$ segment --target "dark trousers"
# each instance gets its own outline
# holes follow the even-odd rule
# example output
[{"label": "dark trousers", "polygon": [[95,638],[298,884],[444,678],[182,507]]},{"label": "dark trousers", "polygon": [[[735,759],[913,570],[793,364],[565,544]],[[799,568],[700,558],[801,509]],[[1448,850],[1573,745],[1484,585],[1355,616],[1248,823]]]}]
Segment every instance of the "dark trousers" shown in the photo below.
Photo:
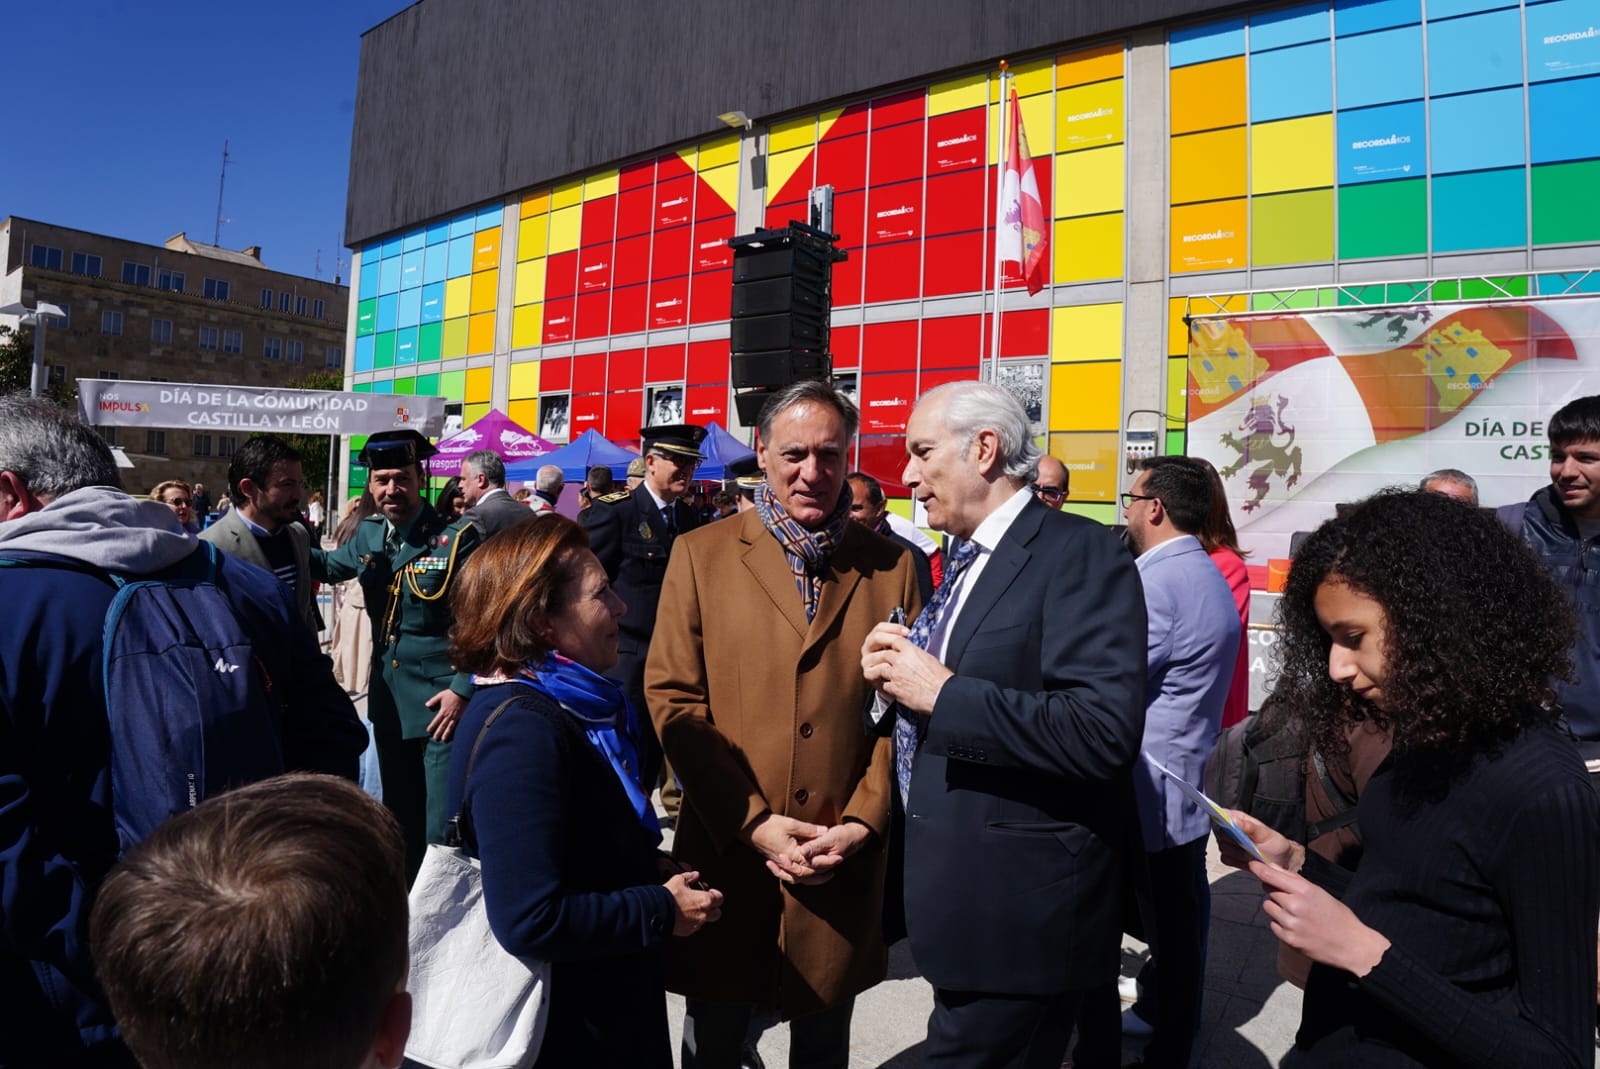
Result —
[{"label": "dark trousers", "polygon": [[[687,998],[680,1059],[681,1069],[738,1069],[756,1007],[746,1003],[730,1003]],[[849,1061],[849,1039],[854,1000],[850,1000],[816,1014],[796,1018],[790,1021],[789,1069],[847,1069]]]},{"label": "dark trousers", "polygon": [[656,787],[663,765],[663,753],[645,700],[643,677],[649,647],[642,645],[636,650],[620,653],[618,663],[606,676],[619,684],[637,718],[635,741],[639,760],[640,783],[647,794]]},{"label": "dark trousers", "polygon": [[[1144,992],[1134,1011],[1155,1027],[1144,1054],[1146,1065],[1184,1069],[1189,1063],[1200,1022],[1210,913],[1210,893],[1204,865],[1209,835],[1191,842],[1144,855],[1149,877],[1148,895],[1142,894],[1127,926],[1130,933],[1150,943],[1151,956],[1139,976]],[[1119,1002],[1114,985],[1093,990],[1086,996],[1079,1042],[1073,1060],[1086,1069],[1120,1065],[1121,1040]]]},{"label": "dark trousers", "polygon": [[383,802],[400,824],[404,836],[408,883],[416,877],[428,843],[442,842],[449,816],[445,811],[451,743],[440,743],[430,738],[402,739],[398,718],[384,715],[369,705],[383,788]]},{"label": "dark trousers", "polygon": [[1080,991],[1049,995],[1002,995],[953,991],[936,987],[934,1007],[928,1023],[927,1050],[922,1063],[923,1069],[1060,1069],[1081,999]]}]

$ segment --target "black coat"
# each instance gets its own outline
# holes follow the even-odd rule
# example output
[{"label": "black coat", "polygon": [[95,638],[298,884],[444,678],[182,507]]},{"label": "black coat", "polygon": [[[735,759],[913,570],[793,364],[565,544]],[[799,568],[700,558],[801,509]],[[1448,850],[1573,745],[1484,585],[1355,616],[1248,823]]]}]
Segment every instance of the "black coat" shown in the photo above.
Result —
[{"label": "black coat", "polygon": [[485,538],[515,524],[534,519],[536,514],[527,506],[502,490],[481,499],[464,513],[463,518],[470,521],[481,530]]}]

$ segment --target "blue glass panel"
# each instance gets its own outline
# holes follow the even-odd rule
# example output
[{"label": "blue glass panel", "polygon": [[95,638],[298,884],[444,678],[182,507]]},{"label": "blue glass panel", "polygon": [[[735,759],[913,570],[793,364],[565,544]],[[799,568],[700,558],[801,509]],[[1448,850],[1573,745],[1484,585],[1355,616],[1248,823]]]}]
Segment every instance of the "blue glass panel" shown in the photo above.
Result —
[{"label": "blue glass panel", "polygon": [[393,394],[393,380],[387,380],[375,381],[371,383],[371,392],[377,394]]},{"label": "blue glass panel", "polygon": [[1423,95],[1422,31],[1419,26],[1379,32],[1336,42],[1337,100],[1341,109],[1420,99]]},{"label": "blue glass panel", "polygon": [[1521,14],[1513,9],[1438,22],[1430,22],[1428,28],[1428,91],[1431,96],[1522,84]]},{"label": "blue glass panel", "polygon": [[399,285],[401,262],[397,257],[381,261],[379,269],[379,294],[388,294],[397,292]]},{"label": "blue glass panel", "polygon": [[475,230],[481,230],[501,226],[503,221],[504,211],[501,205],[495,204],[483,208],[479,210],[476,217]]},{"label": "blue glass panel", "polygon": [[474,238],[471,234],[462,238],[451,238],[448,248],[447,278],[455,278],[470,274],[473,257]]},{"label": "blue glass panel", "polygon": [[1169,64],[1173,67],[1245,54],[1244,19],[1235,19],[1172,31],[1169,36]]},{"label": "blue glass panel", "polygon": [[1567,274],[1552,274],[1536,276],[1537,289],[1538,295],[1557,295],[1567,293],[1600,293],[1600,271],[1592,272],[1574,272]]},{"label": "blue glass panel", "polygon": [[364,253],[358,272],[357,281],[358,299],[367,299],[377,296],[380,271],[380,262],[376,256],[369,260]]},{"label": "blue glass panel", "polygon": [[410,231],[403,235],[402,242],[402,248],[404,252],[408,252],[420,249],[424,246],[425,233],[422,229]]},{"label": "blue glass panel", "polygon": [[1557,82],[1536,84],[1529,87],[1529,116],[1533,164],[1600,157],[1600,75]]},{"label": "blue glass panel", "polygon": [[396,365],[413,364],[417,363],[417,355],[418,329],[414,326],[397,331],[395,361]]},{"label": "blue glass panel", "polygon": [[1338,181],[1340,185],[1424,175],[1426,167],[1426,123],[1424,105],[1419,101],[1341,112],[1337,115]]},{"label": "blue glass panel", "polygon": [[361,372],[372,370],[374,361],[375,335],[358,336],[355,341],[355,360],[354,371]]},{"label": "blue glass panel", "polygon": [[420,248],[402,255],[401,264],[400,290],[419,288],[423,282],[424,250]]},{"label": "blue glass panel", "polygon": [[1421,9],[1420,0],[1334,0],[1334,16],[1335,32],[1339,37],[1393,27],[1418,24],[1421,20]]},{"label": "blue glass panel", "polygon": [[392,331],[396,327],[398,300],[398,294],[385,294],[378,298],[376,318],[376,331],[381,332]]},{"label": "blue glass panel", "polygon": [[1430,155],[1434,175],[1522,165],[1525,161],[1522,89],[1517,88],[1487,91],[1431,100]]},{"label": "blue glass panel", "polygon": [[449,234],[449,223],[441,221],[430,225],[426,228],[425,237],[426,245],[430,246],[442,243],[448,240]]},{"label": "blue glass panel", "polygon": [[1527,243],[1526,221],[1526,169],[1514,169],[1437,177],[1432,183],[1433,215],[1433,247],[1435,252],[1470,250],[1523,246]]},{"label": "blue glass panel", "polygon": [[1250,118],[1253,123],[1323,113],[1332,110],[1332,50],[1328,42],[1316,42],[1263,53],[1252,53],[1250,60]]},{"label": "blue glass panel", "polygon": [[383,259],[388,259],[399,255],[402,250],[402,242],[400,236],[396,236],[382,241],[381,250],[381,255]]},{"label": "blue glass panel", "polygon": [[472,211],[450,219],[449,225],[449,234],[452,239],[475,234],[476,215]]},{"label": "blue glass panel", "polygon": [[437,245],[430,245],[425,251],[425,260],[422,280],[424,285],[443,282],[447,278],[448,250],[448,242]]},{"label": "blue glass panel", "polygon": [[1427,15],[1430,23],[1454,16],[1508,7],[1515,8],[1519,5],[1513,0],[1429,0]]},{"label": "blue glass panel", "polygon": [[1530,4],[1526,10],[1528,79],[1533,82],[1600,72],[1600,24],[1594,0],[1556,0],[1546,4]]},{"label": "blue glass panel", "polygon": [[401,328],[415,326],[420,322],[420,312],[422,300],[422,288],[414,288],[407,290],[402,290],[399,296],[399,300],[396,325]]},{"label": "blue glass panel", "polygon": [[1264,50],[1312,41],[1329,39],[1330,33],[1329,7],[1325,2],[1280,10],[1251,16],[1249,22],[1249,42],[1252,53]]},{"label": "blue glass panel", "polygon": [[423,286],[421,291],[420,322],[425,323],[442,322],[444,307],[444,286],[442,282]]}]

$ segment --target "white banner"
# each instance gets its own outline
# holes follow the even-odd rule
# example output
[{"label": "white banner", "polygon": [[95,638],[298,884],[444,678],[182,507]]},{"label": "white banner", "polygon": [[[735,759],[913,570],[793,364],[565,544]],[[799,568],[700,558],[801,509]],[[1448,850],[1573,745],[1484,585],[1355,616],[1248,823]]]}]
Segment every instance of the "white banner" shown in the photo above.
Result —
[{"label": "white banner", "polygon": [[135,426],[272,433],[331,435],[368,435],[388,430],[413,429],[431,438],[440,434],[445,420],[445,399],[441,397],[97,379],[78,379],[80,416],[86,423],[103,426]]}]

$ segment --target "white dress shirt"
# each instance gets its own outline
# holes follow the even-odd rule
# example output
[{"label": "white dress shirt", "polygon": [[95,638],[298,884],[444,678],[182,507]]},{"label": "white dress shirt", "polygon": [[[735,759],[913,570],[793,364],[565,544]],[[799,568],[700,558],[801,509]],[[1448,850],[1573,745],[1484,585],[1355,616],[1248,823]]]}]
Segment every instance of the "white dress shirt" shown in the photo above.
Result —
[{"label": "white dress shirt", "polygon": [[974,588],[995,548],[1017,518],[1032,496],[1031,490],[1024,486],[986,517],[975,530],[970,541],[980,547],[977,555],[953,581],[956,585],[929,637],[929,652],[943,664],[945,660],[949,637],[970,593]]}]

